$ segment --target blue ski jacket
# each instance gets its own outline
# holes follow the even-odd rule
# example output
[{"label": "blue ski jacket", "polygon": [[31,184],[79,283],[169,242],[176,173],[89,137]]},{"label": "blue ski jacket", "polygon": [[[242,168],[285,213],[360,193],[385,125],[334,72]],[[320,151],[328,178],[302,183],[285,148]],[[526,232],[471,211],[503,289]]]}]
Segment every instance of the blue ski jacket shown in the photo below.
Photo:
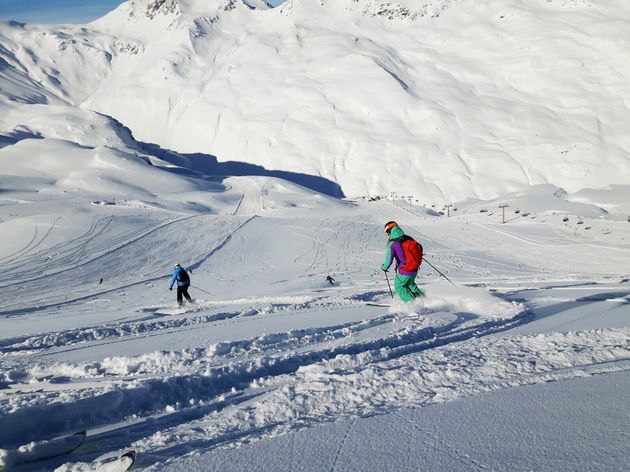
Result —
[{"label": "blue ski jacket", "polygon": [[190,281],[186,281],[184,282],[180,280],[180,273],[184,270],[181,266],[177,266],[174,271],[171,280],[169,288],[171,290],[176,280],[178,286],[186,286],[190,285]]}]

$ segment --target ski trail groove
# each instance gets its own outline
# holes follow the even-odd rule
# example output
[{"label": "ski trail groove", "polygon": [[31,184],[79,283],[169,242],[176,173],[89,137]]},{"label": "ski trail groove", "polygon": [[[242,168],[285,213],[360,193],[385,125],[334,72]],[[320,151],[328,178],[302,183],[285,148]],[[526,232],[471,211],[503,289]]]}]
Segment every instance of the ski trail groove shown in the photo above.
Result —
[{"label": "ski trail groove", "polygon": [[[62,246],[68,247],[69,254],[65,255],[60,258],[53,261],[52,267],[63,266],[59,271],[43,274],[43,272],[49,268],[45,265],[39,265],[38,270],[38,277],[29,276],[29,272],[22,272],[18,274],[11,274],[11,278],[17,277],[23,279],[28,276],[29,282],[33,282],[43,278],[56,276],[68,271],[73,271],[80,268],[89,263],[93,263],[110,255],[113,253],[140,241],[146,237],[173,224],[178,223],[193,218],[199,217],[201,215],[193,215],[173,220],[171,219],[166,222],[148,229],[144,228],[137,231],[138,237],[130,239],[126,239],[124,243],[119,246],[111,247],[106,248],[106,252],[100,254],[93,258],[86,261],[82,261],[87,246],[98,234],[94,234],[98,226],[98,222],[92,224],[88,231],[75,239],[50,248],[51,251],[63,252]],[[111,224],[112,220],[111,217],[105,227],[98,232],[101,234],[108,229]],[[24,283],[21,281],[3,285],[0,288],[4,288]],[[68,264],[75,264],[70,267],[62,268]],[[76,247],[71,247],[72,243],[77,243]],[[20,261],[23,264],[28,261]]]},{"label": "ski trail groove", "polygon": [[[55,219],[47,231],[38,242],[33,245],[38,233],[38,226],[36,225],[35,229],[35,233],[33,237],[29,243],[22,249],[10,255],[0,259],[4,264],[9,264],[19,258],[24,253],[30,252],[40,245],[48,237],[55,227],[58,221],[64,217],[59,216]],[[5,260],[7,257],[12,259]]]},{"label": "ski trail groove", "polygon": [[351,419],[338,446],[333,460],[330,469],[329,467],[329,472],[335,472],[337,467],[338,462],[341,456],[341,453],[348,438],[351,430],[354,424],[355,419]]},{"label": "ski trail groove", "polygon": [[240,198],[235,209],[234,210],[231,214],[231,216],[235,216],[237,215],[245,197],[245,194],[243,193]]},{"label": "ski trail groove", "polygon": [[[152,282],[165,279],[171,275],[167,273],[152,277],[144,278],[133,282],[129,282],[115,287],[65,300],[52,301],[22,308],[14,309],[6,309],[0,312],[0,316],[16,316],[25,313],[29,313],[46,310],[55,307],[60,307],[86,301],[93,298],[116,292]],[[254,215],[238,225],[221,241],[209,252],[187,267],[193,270],[197,268],[229,242],[234,233],[258,216]],[[198,217],[201,215],[195,215],[172,221],[153,229],[147,233],[136,239],[128,242],[105,254],[100,255],[94,259],[85,262],[84,264],[91,263],[110,254],[120,250],[132,244],[137,243],[145,237],[153,233],[170,225],[189,219]],[[53,274],[48,274],[34,279],[28,282],[39,280],[43,278],[56,276],[61,273],[72,269],[65,269],[60,272]],[[22,282],[16,282],[14,283],[0,287],[0,290],[5,289],[13,285],[22,284]]]},{"label": "ski trail groove", "polygon": [[[34,242],[37,238],[38,234],[38,226],[36,223],[35,227],[34,234],[31,240],[21,249],[11,254],[0,259],[0,261],[4,261],[5,263],[9,263],[14,261],[22,253],[28,250],[28,249]],[[11,259],[5,262],[5,259],[13,257],[13,256],[18,256]]]}]

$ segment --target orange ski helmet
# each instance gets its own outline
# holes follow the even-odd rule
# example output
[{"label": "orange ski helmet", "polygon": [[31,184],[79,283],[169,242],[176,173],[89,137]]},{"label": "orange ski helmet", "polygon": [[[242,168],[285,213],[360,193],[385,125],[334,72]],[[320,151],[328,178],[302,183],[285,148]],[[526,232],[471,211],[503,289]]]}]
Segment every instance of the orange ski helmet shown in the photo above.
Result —
[{"label": "orange ski helmet", "polygon": [[389,235],[390,232],[393,227],[398,226],[397,222],[395,221],[389,221],[384,225],[384,229],[385,233]]}]

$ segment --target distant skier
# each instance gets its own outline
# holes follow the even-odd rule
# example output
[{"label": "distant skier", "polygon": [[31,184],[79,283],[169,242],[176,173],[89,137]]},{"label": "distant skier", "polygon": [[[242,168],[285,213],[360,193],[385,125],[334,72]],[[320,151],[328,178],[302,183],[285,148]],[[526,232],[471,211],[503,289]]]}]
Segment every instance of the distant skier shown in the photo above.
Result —
[{"label": "distant skier", "polygon": [[403,231],[395,221],[389,221],[385,226],[385,232],[388,236],[388,240],[386,256],[385,260],[381,267],[383,271],[387,272],[395,259],[397,272],[394,283],[395,289],[400,298],[405,302],[409,302],[416,298],[425,296],[425,292],[418,288],[415,283],[415,279],[422,260],[423,251],[422,246],[409,236],[405,235]]},{"label": "distant skier", "polygon": [[330,285],[334,285],[335,281],[335,279],[330,275],[329,274],[326,278],[326,280]]},{"label": "distant skier", "polygon": [[177,280],[177,302],[180,307],[183,305],[183,297],[185,297],[188,302],[193,304],[193,301],[188,293],[188,289],[190,285],[190,278],[188,274],[180,264],[176,264],[170,284],[169,290],[172,290],[174,284]]}]

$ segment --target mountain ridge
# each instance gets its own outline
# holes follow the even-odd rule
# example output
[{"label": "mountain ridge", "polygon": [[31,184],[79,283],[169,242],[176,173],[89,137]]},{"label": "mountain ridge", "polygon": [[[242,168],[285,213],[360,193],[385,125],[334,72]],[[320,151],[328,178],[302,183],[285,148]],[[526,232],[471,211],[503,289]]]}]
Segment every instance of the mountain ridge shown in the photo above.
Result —
[{"label": "mountain ridge", "polygon": [[225,0],[210,3],[179,0],[133,0],[85,27],[0,26],[1,57],[10,65],[2,72],[4,81],[20,84],[23,96],[1,87],[8,102],[58,101],[111,116],[131,129],[140,140],[185,153],[201,152],[216,155],[220,161],[236,161],[323,177],[339,184],[347,196],[402,193],[426,200],[447,202],[467,198],[491,198],[533,185],[549,183],[573,191],[625,183],[630,177],[630,142],[623,132],[630,110],[621,97],[628,96],[630,71],[618,51],[630,45],[630,35],[616,18],[630,19],[630,8],[621,2],[567,1],[536,1],[525,6],[514,0],[496,0],[480,5],[465,0],[424,2],[421,8],[433,14],[396,16],[389,11],[410,12],[414,2],[291,0],[271,10],[265,2]]}]

